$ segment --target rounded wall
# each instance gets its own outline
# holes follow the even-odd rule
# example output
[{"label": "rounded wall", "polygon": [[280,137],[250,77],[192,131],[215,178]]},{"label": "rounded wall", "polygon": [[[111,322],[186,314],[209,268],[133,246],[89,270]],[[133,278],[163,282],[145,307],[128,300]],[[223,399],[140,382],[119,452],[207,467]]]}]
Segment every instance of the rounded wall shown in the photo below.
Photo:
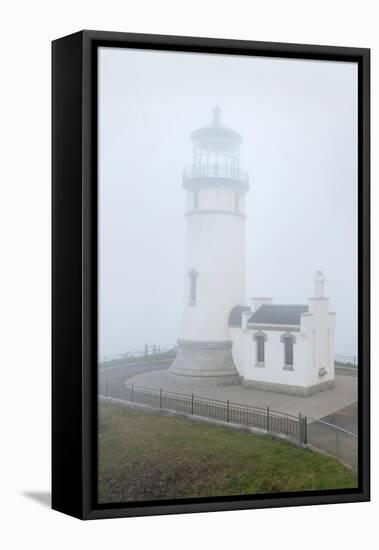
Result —
[{"label": "rounded wall", "polygon": [[245,350],[246,346],[245,339],[245,333],[241,327],[230,327],[229,330],[230,338],[232,342],[232,355],[234,364],[240,376],[245,376],[245,369],[244,371],[245,363]]},{"label": "rounded wall", "polygon": [[[182,338],[188,340],[229,340],[228,318],[231,308],[237,304],[245,302],[245,238],[244,217],[234,213],[231,209],[230,213],[206,212],[200,211],[187,216],[185,273],[184,277],[184,292],[185,299],[183,317]],[[190,298],[190,280],[189,273],[193,270],[197,272],[196,285],[196,299],[193,303]]]},{"label": "rounded wall", "polygon": [[181,384],[200,385],[231,385],[240,384],[241,380],[235,367],[231,353],[232,341],[217,342],[204,342],[184,340],[179,340],[178,352],[174,361],[169,370],[169,377],[173,382]]},{"label": "rounded wall", "polygon": [[199,191],[199,208],[204,210],[211,209],[215,209],[233,211],[235,210],[235,193],[231,191],[227,190],[215,189],[206,189]]},{"label": "rounded wall", "polygon": [[201,188],[203,189],[187,190],[186,195],[186,211],[188,216],[198,211],[207,211],[209,210],[216,211],[228,212],[245,215],[245,192],[228,189],[214,188]]}]

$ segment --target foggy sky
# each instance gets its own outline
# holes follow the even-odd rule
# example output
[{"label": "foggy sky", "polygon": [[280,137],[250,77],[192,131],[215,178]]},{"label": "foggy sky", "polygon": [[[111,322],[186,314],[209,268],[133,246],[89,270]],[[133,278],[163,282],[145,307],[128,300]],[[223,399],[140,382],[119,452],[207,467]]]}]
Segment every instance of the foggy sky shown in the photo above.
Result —
[{"label": "foggy sky", "polygon": [[222,110],[222,122],[242,134],[240,165],[250,173],[250,190],[246,196],[246,250],[247,296],[272,296],[276,303],[305,303],[313,293],[313,276],[318,269],[324,271],[331,310],[336,311],[336,353],[354,355],[357,349],[357,65],[347,63],[146,51],[101,47],[99,58],[99,328],[100,356],[142,349],[145,343],[172,346],[180,335],[182,305],[185,299],[183,285],[185,220],[184,215],[185,192],[182,186],[182,170],[192,162],[191,131],[211,122],[213,105],[219,105]]}]

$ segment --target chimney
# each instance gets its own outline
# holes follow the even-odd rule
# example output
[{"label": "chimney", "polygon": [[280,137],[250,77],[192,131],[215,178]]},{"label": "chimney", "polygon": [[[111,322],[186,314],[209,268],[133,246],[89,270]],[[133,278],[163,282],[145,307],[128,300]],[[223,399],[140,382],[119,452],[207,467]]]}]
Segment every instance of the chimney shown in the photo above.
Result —
[{"label": "chimney", "polygon": [[254,312],[262,305],[271,305],[273,301],[273,298],[269,297],[253,297],[251,298],[252,304],[252,309],[251,307],[252,312]]},{"label": "chimney", "polygon": [[314,278],[315,288],[315,297],[318,298],[324,298],[324,288],[325,278],[322,271],[317,271]]}]

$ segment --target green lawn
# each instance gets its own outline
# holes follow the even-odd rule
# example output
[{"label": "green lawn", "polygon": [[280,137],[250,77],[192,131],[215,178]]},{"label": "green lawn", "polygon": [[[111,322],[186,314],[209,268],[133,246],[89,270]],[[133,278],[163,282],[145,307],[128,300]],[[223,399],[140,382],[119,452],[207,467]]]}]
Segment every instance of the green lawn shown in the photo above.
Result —
[{"label": "green lawn", "polygon": [[150,414],[102,403],[100,407],[99,428],[99,502],[114,502],[229,495],[240,495],[275,492],[356,487],[356,477],[350,470],[328,457],[290,444],[268,436],[260,436],[221,427],[179,418]]}]

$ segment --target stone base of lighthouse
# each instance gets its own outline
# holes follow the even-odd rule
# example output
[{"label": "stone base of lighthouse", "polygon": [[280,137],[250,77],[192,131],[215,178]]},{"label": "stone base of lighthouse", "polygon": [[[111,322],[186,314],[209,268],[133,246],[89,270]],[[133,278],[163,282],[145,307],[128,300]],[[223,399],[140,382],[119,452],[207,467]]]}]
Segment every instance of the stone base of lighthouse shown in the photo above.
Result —
[{"label": "stone base of lighthouse", "polygon": [[178,340],[178,352],[174,361],[169,370],[169,379],[177,384],[200,385],[212,385],[216,386],[241,384],[241,378],[238,373],[234,364],[231,351],[232,345],[232,341],[204,341]]}]

